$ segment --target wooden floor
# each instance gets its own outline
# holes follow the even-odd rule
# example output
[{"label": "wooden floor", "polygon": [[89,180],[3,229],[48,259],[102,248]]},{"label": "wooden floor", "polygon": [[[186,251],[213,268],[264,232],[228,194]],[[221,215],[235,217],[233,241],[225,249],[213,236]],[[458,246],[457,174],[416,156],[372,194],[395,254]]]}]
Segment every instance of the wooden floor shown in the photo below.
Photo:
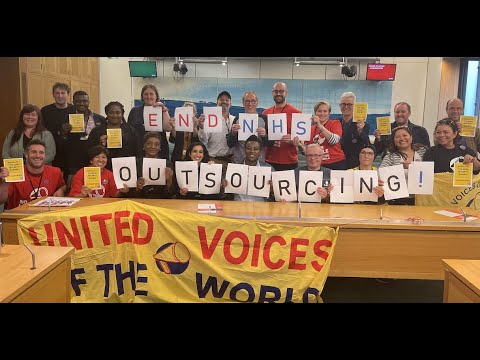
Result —
[{"label": "wooden floor", "polygon": [[437,280],[375,279],[363,278],[329,277],[326,282],[325,286],[321,295],[324,303],[443,303],[443,281]]}]

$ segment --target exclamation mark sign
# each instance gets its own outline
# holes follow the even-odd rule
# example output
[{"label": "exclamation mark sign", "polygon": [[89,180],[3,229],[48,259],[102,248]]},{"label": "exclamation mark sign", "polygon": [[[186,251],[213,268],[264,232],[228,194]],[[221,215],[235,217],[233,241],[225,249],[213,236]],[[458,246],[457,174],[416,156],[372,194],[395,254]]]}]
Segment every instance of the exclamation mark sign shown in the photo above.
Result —
[{"label": "exclamation mark sign", "polygon": [[423,177],[423,171],[420,171],[419,174],[419,187],[422,187]]}]

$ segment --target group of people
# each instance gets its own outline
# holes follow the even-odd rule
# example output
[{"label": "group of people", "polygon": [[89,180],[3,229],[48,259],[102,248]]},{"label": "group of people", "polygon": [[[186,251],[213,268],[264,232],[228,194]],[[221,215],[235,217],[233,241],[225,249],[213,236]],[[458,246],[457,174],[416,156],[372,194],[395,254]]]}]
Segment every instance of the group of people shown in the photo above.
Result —
[{"label": "group of people", "polygon": [[[292,114],[302,112],[287,102],[288,89],[284,82],[276,82],[273,87],[272,94],[274,105],[258,113],[258,97],[254,91],[246,91],[241,99],[246,113],[258,115],[258,129],[246,141],[238,139],[239,118],[230,114],[231,96],[226,90],[217,95],[217,106],[222,108],[222,132],[209,132],[204,129],[205,115],[198,116],[195,104],[190,102],[183,103],[193,108],[193,132],[175,130],[175,117],[171,117],[165,104],[160,101],[157,88],[151,84],[143,86],[141,91],[142,105],[132,108],[126,121],[124,107],[119,101],[112,101],[105,106],[105,117],[89,110],[89,96],[84,90],[73,93],[73,104],[68,103],[70,87],[63,83],[56,83],[52,89],[55,102],[40,109],[36,105],[28,104],[22,108],[16,127],[6,137],[3,147],[3,158],[24,158],[25,182],[5,183],[9,170],[0,167],[0,203],[8,202],[6,208],[13,208],[42,196],[173,198],[202,199],[232,199],[250,201],[266,201],[263,197],[223,193],[206,195],[180,188],[175,180],[175,161],[195,161],[199,163],[222,164],[222,189],[228,185],[225,176],[228,163],[270,167],[272,171],[295,170],[297,181],[300,171],[323,171],[324,184],[316,190],[325,201],[334,187],[329,182],[331,170],[377,170],[372,164],[378,154],[382,155],[381,167],[403,164],[406,172],[413,161],[434,161],[435,172],[451,172],[455,162],[473,163],[474,172],[480,171],[480,131],[476,129],[475,137],[462,137],[459,133],[461,129],[460,118],[463,113],[463,102],[459,99],[448,100],[446,108],[447,118],[438,121],[434,134],[435,144],[431,147],[426,129],[410,121],[411,108],[407,102],[395,104],[391,135],[383,135],[376,129],[374,133],[375,141],[372,145],[369,137],[370,125],[365,121],[353,121],[353,110],[356,96],[352,91],[341,94],[339,106],[342,115],[341,119],[330,119],[331,105],[323,100],[315,104],[311,124],[311,136],[308,142],[291,136]],[[136,156],[138,178],[135,189],[125,185],[117,190],[112,171],[112,158]],[[166,185],[146,185],[142,175],[143,158],[162,158],[167,160],[165,169]],[[268,139],[268,114],[286,113],[288,134],[277,140]],[[143,117],[145,106],[160,107],[163,114],[162,132],[146,132]],[[84,184],[84,166],[92,166],[101,168],[101,189],[89,189]],[[109,129],[121,129],[121,148],[107,148],[108,142],[107,133]],[[83,114],[84,132],[73,132],[69,120],[69,114]],[[298,153],[305,154],[307,166],[298,167]],[[383,196],[383,180],[374,190],[380,200]],[[414,204],[414,197],[391,202],[397,204]],[[174,144],[170,162],[168,142]]]}]

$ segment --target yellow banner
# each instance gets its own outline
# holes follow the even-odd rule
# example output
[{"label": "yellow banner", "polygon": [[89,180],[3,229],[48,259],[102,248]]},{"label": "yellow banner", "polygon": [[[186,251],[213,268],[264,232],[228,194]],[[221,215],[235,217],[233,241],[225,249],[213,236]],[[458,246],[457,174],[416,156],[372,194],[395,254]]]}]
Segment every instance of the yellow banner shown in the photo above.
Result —
[{"label": "yellow banner", "polygon": [[339,228],[288,226],[225,218],[166,209],[142,204],[127,199],[107,205],[100,205],[49,212],[33,215],[18,221],[19,240],[37,245],[60,246],[74,246],[76,250],[72,258],[72,302],[317,302],[327,278]]},{"label": "yellow banner", "polygon": [[476,209],[480,209],[480,175],[473,175],[473,179],[472,186],[462,187],[453,187],[453,173],[436,173],[434,176],[434,190],[432,195],[415,195],[415,204],[422,206],[447,206],[459,208],[462,207]]}]

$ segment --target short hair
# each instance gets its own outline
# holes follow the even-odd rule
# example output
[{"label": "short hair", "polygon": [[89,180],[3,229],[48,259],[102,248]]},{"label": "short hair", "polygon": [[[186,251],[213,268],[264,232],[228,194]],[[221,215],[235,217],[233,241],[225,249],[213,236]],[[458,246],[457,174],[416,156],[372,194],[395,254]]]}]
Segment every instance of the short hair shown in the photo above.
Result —
[{"label": "short hair", "polygon": [[457,98],[452,98],[454,99],[449,99],[446,104],[446,111],[448,111],[448,106],[450,102],[450,101],[454,100],[458,100],[461,101],[462,105],[462,107],[464,107],[464,103],[461,99]]},{"label": "short hair", "polygon": [[52,89],[52,93],[54,93],[57,88],[58,88],[65,90],[69,95],[71,91],[71,90],[69,85],[65,83],[57,82],[53,85]]},{"label": "short hair", "polygon": [[72,98],[74,99],[78,96],[89,96],[87,92],[83,90],[79,90],[74,93]]},{"label": "short hair", "polygon": [[255,142],[259,143],[260,147],[261,150],[263,146],[263,145],[262,141],[255,135],[251,135],[245,142],[244,147],[245,145],[245,149],[246,147],[248,142]]},{"label": "short hair", "polygon": [[366,144],[363,146],[361,146],[360,151],[366,148],[367,148],[371,149],[374,153],[374,157],[378,156],[377,155],[376,147],[372,144]]},{"label": "short hair", "polygon": [[356,97],[355,93],[351,92],[344,92],[340,97],[340,99],[347,97],[352,97],[354,98],[354,102],[356,101]]},{"label": "short hair", "polygon": [[247,91],[243,94],[242,98],[242,102],[244,101],[246,94],[253,94],[255,96],[256,100],[258,100],[258,96],[257,95],[254,91],[250,90],[248,91]]},{"label": "short hair", "polygon": [[400,102],[396,103],[394,107],[394,112],[395,110],[395,108],[400,105],[405,105],[407,108],[409,113],[410,112],[411,114],[411,108],[410,104],[409,104],[406,102]]},{"label": "short hair", "polygon": [[25,149],[25,152],[28,152],[31,146],[34,145],[42,145],[46,150],[46,143],[43,141],[39,139],[32,139],[28,144]]},{"label": "short hair", "polygon": [[331,106],[326,100],[322,100],[318,102],[317,102],[314,107],[314,112],[316,112],[318,108],[322,105],[327,105],[328,107],[329,112],[331,112]]},{"label": "short hair", "polygon": [[317,143],[310,143],[312,144],[308,144],[305,148],[305,154],[307,150],[307,149],[315,147],[318,147],[321,151],[322,155],[323,153],[323,149],[321,145]]},{"label": "short hair", "polygon": [[157,101],[159,100],[159,96],[158,91],[155,85],[151,84],[146,84],[148,85],[144,85],[141,90],[141,98],[143,102],[143,97],[144,91],[148,89],[152,89],[155,93],[156,95]]},{"label": "short hair", "polygon": [[90,160],[91,160],[95,157],[103,153],[104,154],[105,154],[108,159],[109,157],[109,153],[107,148],[101,145],[97,145],[89,148],[87,152],[88,158]]},{"label": "short hair", "polygon": [[185,103],[184,101],[183,107],[189,106],[193,107],[193,109],[194,117],[197,113],[197,109],[196,106],[194,102],[186,101]]},{"label": "short hair", "polygon": [[217,97],[217,102],[219,99],[219,98],[225,95],[231,100],[231,96],[229,92],[227,91],[223,91],[219,93]]},{"label": "short hair", "polygon": [[157,132],[149,131],[151,132],[146,132],[143,137],[143,144],[145,144],[148,140],[149,139],[153,137],[153,138],[157,138],[160,142],[161,145],[161,137],[159,133]]}]

